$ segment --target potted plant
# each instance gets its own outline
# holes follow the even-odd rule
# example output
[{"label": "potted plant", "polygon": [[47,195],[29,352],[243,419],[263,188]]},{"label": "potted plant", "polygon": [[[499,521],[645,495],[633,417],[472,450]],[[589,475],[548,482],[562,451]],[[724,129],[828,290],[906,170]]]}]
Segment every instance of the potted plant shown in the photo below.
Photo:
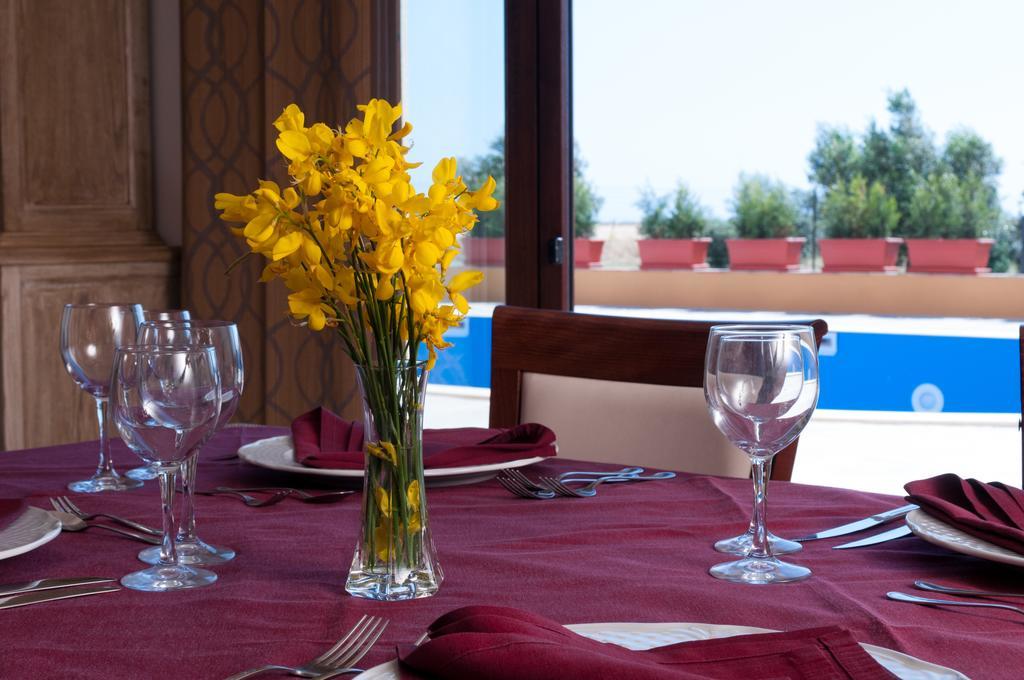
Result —
[{"label": "potted plant", "polygon": [[603,198],[597,195],[593,187],[585,177],[584,172],[587,166],[579,151],[578,146],[574,146],[573,182],[574,196],[574,239],[573,248],[575,268],[588,268],[600,262],[605,241],[594,238],[598,214],[603,204]]},{"label": "potted plant", "polygon": [[712,239],[704,236],[708,220],[705,211],[684,184],[680,183],[677,187],[674,197],[656,195],[650,187],[643,191],[637,205],[644,213],[639,229],[642,239],[638,241],[641,269],[687,269],[694,270],[707,268],[707,252]]},{"label": "potted plant", "polygon": [[992,233],[1000,218],[1000,212],[991,186],[974,176],[960,178],[949,172],[932,174],[918,184],[912,196],[904,224],[910,272],[970,274],[989,273],[988,263],[993,240],[985,235]]},{"label": "potted plant", "polygon": [[902,238],[890,236],[900,217],[896,202],[878,181],[869,184],[863,176],[857,175],[848,184],[840,181],[829,190],[822,207],[822,218],[828,237],[818,241],[824,264],[823,272],[895,272]]},{"label": "potted plant", "polygon": [[738,238],[726,239],[731,270],[757,270],[794,271],[799,269],[802,247],[806,239],[802,237],[795,237],[798,215],[797,208],[784,185],[761,176],[741,176],[733,202],[733,222]]}]

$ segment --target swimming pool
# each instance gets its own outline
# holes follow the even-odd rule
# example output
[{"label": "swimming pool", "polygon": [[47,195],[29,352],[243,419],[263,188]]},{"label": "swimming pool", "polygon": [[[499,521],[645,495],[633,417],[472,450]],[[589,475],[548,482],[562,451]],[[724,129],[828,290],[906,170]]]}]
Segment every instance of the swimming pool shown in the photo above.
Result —
[{"label": "swimming pool", "polygon": [[[823,315],[699,310],[578,307],[576,311],[624,316],[697,320],[728,319],[736,322],[825,318],[830,328],[820,352],[821,389],[818,406],[823,409],[979,413],[1020,413],[1018,320],[899,318],[853,315]],[[491,317],[495,304],[476,302],[466,323],[446,336],[454,345],[441,353],[429,380],[434,384],[489,388],[490,364]]]}]

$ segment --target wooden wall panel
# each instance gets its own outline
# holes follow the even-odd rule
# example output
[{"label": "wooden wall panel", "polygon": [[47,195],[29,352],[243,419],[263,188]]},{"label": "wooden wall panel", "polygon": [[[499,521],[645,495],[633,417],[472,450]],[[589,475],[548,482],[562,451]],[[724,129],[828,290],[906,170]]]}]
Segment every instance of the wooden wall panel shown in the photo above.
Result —
[{"label": "wooden wall panel", "polygon": [[239,419],[280,424],[321,403],[354,419],[361,413],[351,366],[331,332],[315,333],[293,326],[287,314],[286,294],[279,283],[256,283],[264,262],[253,256],[225,277],[226,266],[246,251],[213,210],[213,196],[218,190],[244,194],[255,186],[257,177],[286,181],[283,164],[274,144],[273,121],[287,104],[295,102],[305,111],[307,119],[342,124],[356,114],[356,105],[376,95],[398,100],[398,0],[243,1],[185,0],[182,5],[185,150],[184,304],[202,316],[232,319],[240,324],[247,364],[247,385],[239,412]]},{"label": "wooden wall panel", "polygon": [[38,234],[60,234],[63,243],[95,244],[98,239],[116,237],[119,243],[156,243],[150,217],[150,141],[148,93],[148,5],[145,0],[5,0],[0,6],[0,147],[3,151],[3,232],[0,244],[34,245]]},{"label": "wooden wall panel", "polygon": [[152,227],[150,174],[149,25],[147,0],[0,0],[0,292],[3,298],[0,325],[0,380],[2,384],[2,443],[5,450],[97,438],[94,407],[64,371],[59,354],[59,323],[64,303],[72,301],[129,301],[162,308],[178,304],[178,264],[175,254],[161,242]]},{"label": "wooden wall panel", "polygon": [[95,401],[74,384],[64,367],[59,353],[60,323],[64,305],[68,303],[127,300],[155,309],[166,308],[175,295],[177,284],[177,261],[159,257],[154,261],[83,264],[53,264],[3,267],[0,271],[0,290],[3,302],[3,346],[4,362],[3,381],[4,449],[15,449],[97,439]]}]

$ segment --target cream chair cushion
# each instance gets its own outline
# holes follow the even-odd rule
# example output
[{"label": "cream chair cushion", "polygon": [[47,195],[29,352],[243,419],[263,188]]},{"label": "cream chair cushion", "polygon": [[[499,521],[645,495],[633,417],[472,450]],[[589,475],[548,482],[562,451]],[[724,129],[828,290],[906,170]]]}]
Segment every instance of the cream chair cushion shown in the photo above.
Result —
[{"label": "cream chair cushion", "polygon": [[747,456],[731,445],[711,421],[702,388],[655,385],[608,381],[524,372],[522,379],[520,422],[540,422],[556,432],[560,457],[599,462],[738,477],[748,477],[750,468]]}]

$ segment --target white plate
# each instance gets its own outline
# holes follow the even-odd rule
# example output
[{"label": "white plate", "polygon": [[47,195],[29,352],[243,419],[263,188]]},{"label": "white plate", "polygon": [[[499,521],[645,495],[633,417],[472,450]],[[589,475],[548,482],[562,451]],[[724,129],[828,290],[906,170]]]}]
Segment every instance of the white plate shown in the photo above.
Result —
[{"label": "white plate", "polygon": [[[363,469],[327,469],[307,467],[295,461],[292,438],[289,434],[261,440],[244,445],[238,451],[239,457],[246,462],[260,467],[293,473],[332,477],[359,479],[363,477]],[[486,480],[494,476],[502,469],[523,467],[542,461],[545,457],[532,457],[526,459],[483,465],[424,469],[424,477],[430,486],[444,486],[468,484]]]},{"label": "white plate", "polygon": [[[565,628],[591,639],[615,644],[634,650],[643,650],[682,642],[721,638],[747,634],[775,632],[769,629],[741,626],[693,623],[598,623],[569,625]],[[868,644],[861,643],[862,647],[881,665],[902,680],[969,680],[966,676],[954,670],[923,661],[902,653]],[[397,661],[391,661],[368,670],[357,676],[355,680],[400,680]]]},{"label": "white plate", "polygon": [[913,511],[907,515],[906,522],[913,533],[930,543],[961,553],[992,561],[1024,567],[1024,556],[1008,549],[988,542],[964,532],[918,509]]},{"label": "white plate", "polygon": [[30,505],[21,516],[0,533],[0,560],[5,559],[28,552],[54,539],[61,532],[61,526],[59,520],[47,511]]}]

